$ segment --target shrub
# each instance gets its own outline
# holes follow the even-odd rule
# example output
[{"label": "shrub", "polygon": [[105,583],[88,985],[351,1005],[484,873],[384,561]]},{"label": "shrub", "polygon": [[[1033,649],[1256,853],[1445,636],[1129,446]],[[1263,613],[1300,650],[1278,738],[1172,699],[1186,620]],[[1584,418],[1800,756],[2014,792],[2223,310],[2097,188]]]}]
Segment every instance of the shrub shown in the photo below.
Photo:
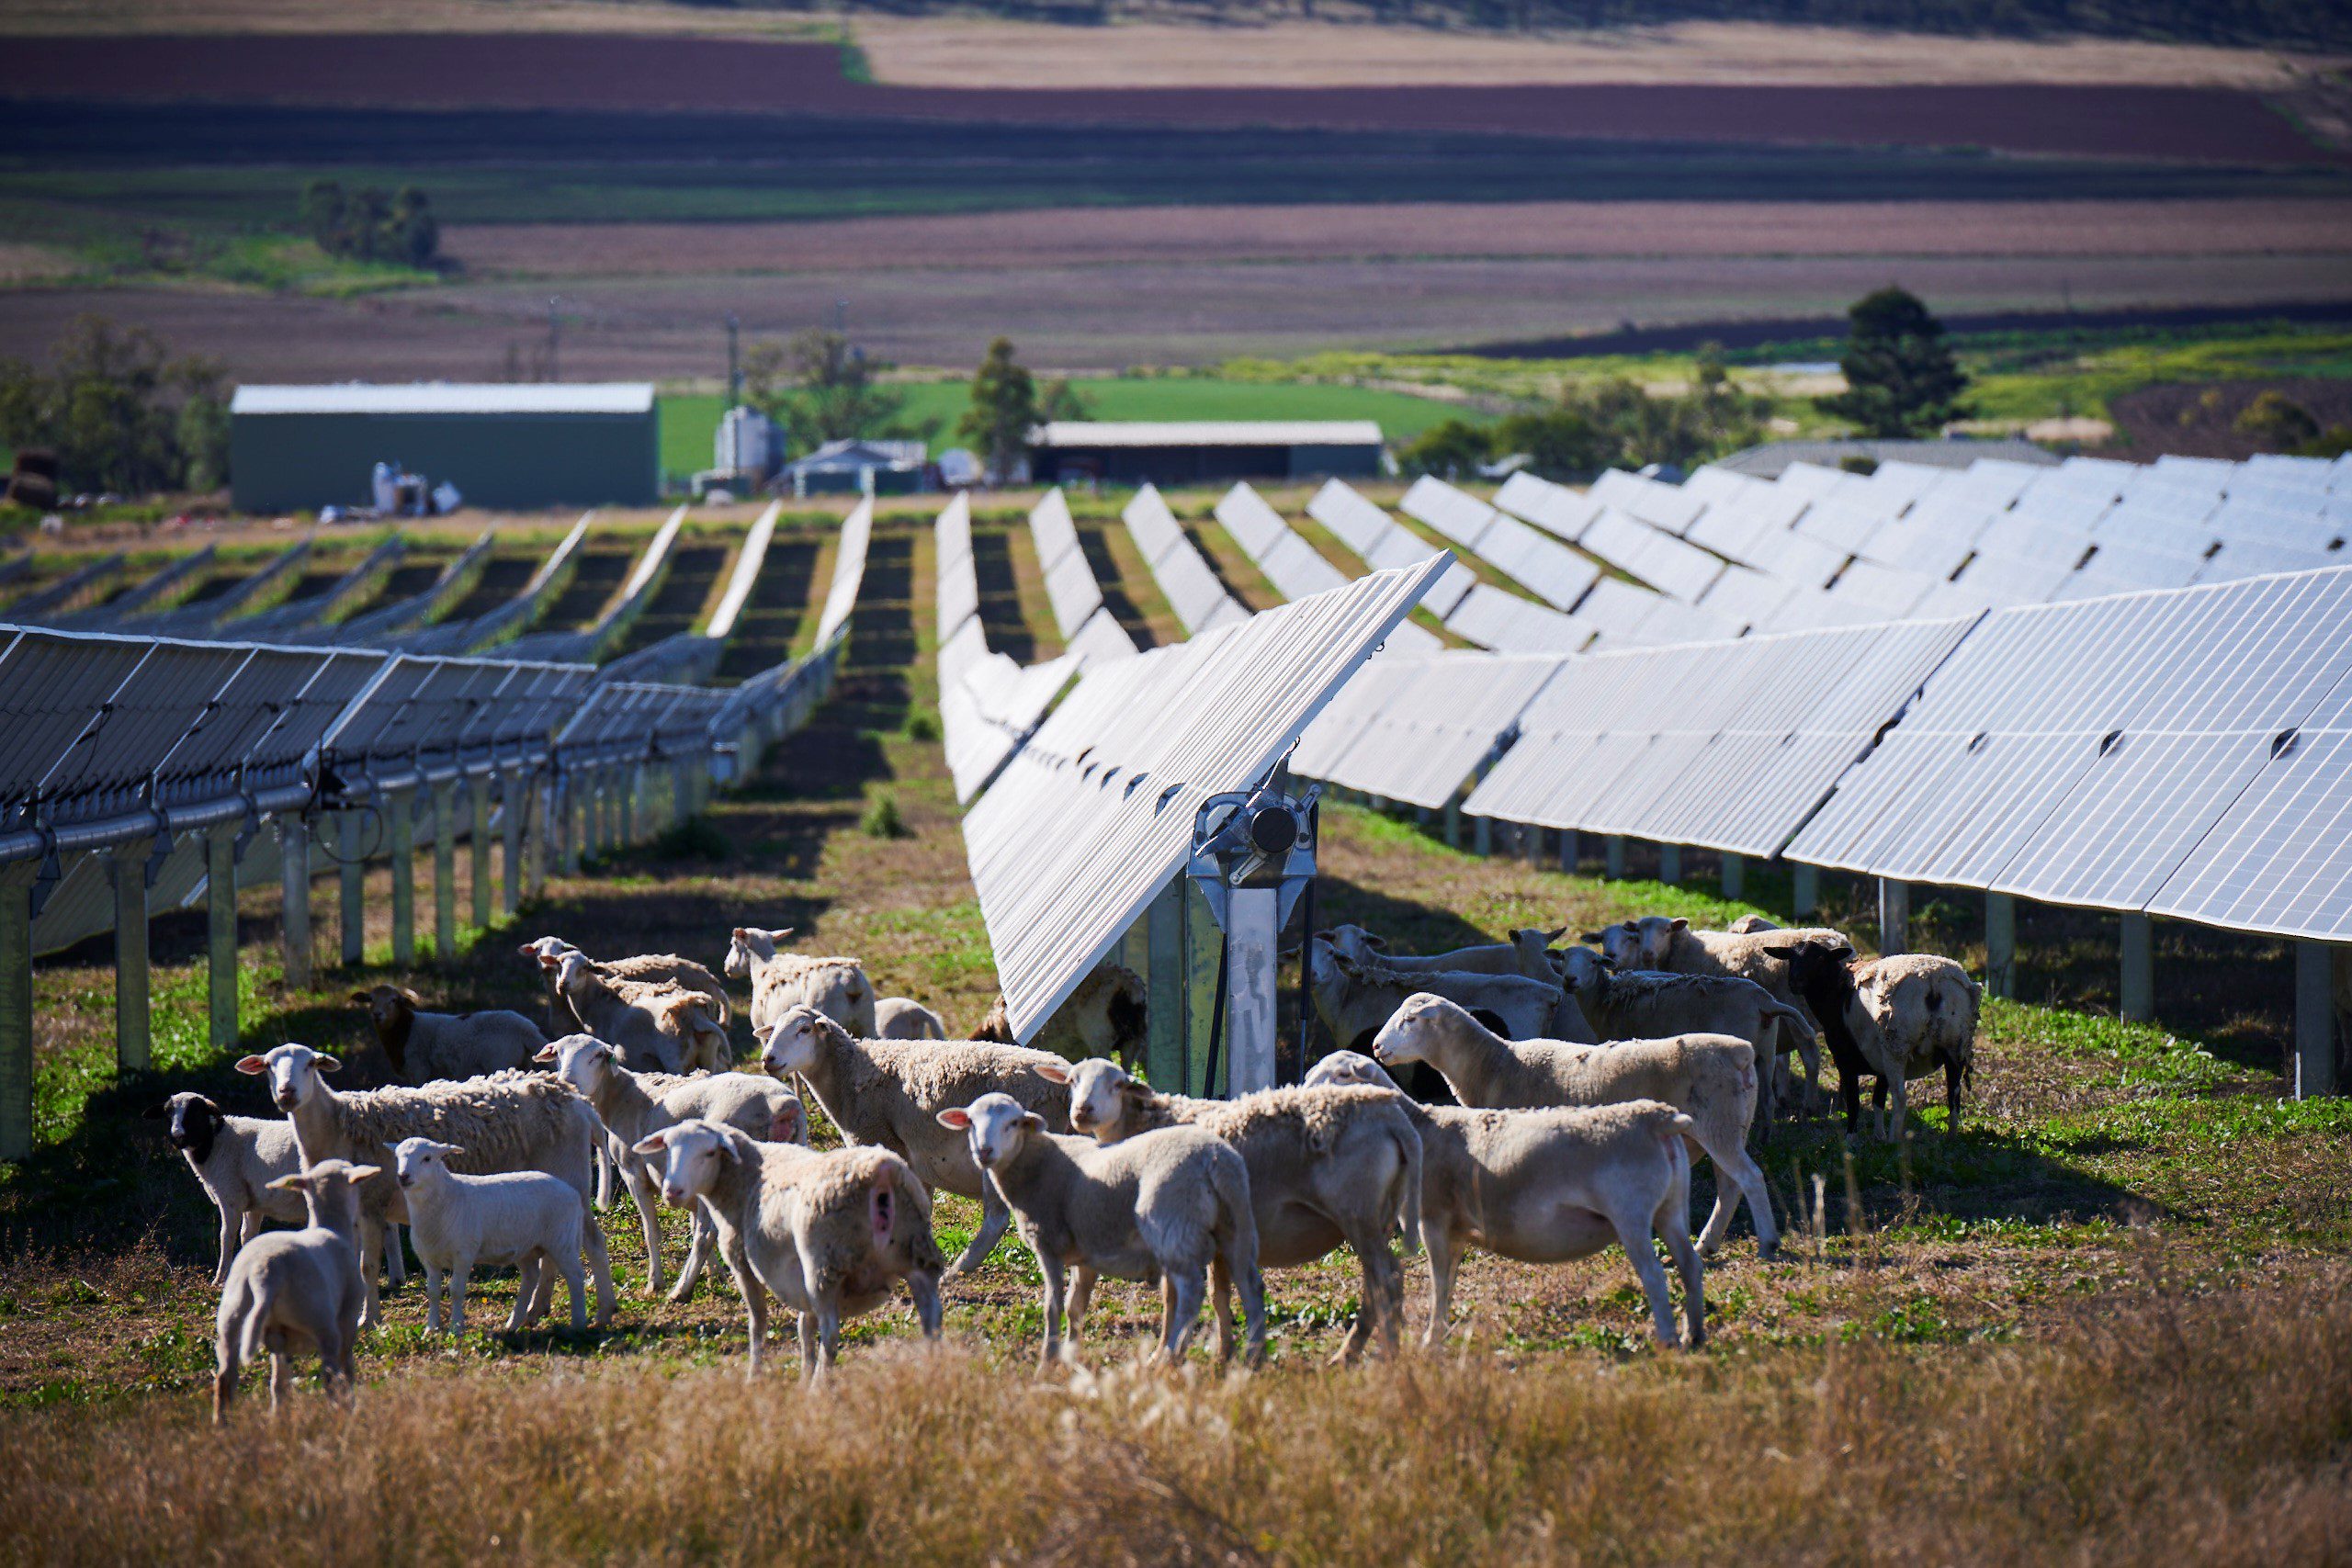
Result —
[{"label": "shrub", "polygon": [[919,709],[910,716],[905,727],[905,734],[909,739],[918,741],[934,741],[940,739],[941,730],[938,718],[931,711]]},{"label": "shrub", "polygon": [[2263,390],[2235,419],[2233,426],[2238,433],[2281,449],[2297,449],[2318,439],[2322,432],[2317,421],[2304,407],[2276,389]]},{"label": "shrub", "polygon": [[734,852],[736,847],[727,834],[706,817],[697,815],[673,825],[655,840],[655,850],[665,858],[723,862]]},{"label": "shrub", "polygon": [[861,829],[869,836],[881,839],[901,839],[913,837],[913,830],[904,821],[893,795],[885,792],[876,795],[868,806],[861,819]]}]

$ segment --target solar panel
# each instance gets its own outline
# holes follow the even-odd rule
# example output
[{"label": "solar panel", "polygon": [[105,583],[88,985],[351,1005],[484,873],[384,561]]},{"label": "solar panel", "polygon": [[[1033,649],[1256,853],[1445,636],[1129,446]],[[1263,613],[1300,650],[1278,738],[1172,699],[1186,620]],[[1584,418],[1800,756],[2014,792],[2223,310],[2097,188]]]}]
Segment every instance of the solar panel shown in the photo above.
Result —
[{"label": "solar panel", "polygon": [[1939,580],[1923,572],[1858,559],[1849,563],[1830,590],[1833,595],[1884,620],[1907,616],[1934,590]]},{"label": "solar panel", "polygon": [[1884,515],[1876,510],[1861,508],[1834,497],[1816,500],[1794,524],[1795,532],[1850,555],[1860,552],[1884,522]]},{"label": "solar panel", "polygon": [[1105,606],[1101,605],[1098,599],[1097,607],[1066,640],[1067,651],[1080,660],[1082,666],[1091,669],[1106,662],[1113,662],[1136,657],[1139,651],[1132,637]]},{"label": "solar panel", "polygon": [[1448,629],[1483,648],[1510,652],[1574,652],[1591,641],[1592,631],[1572,617],[1486,583],[1476,585],[1445,620]]},{"label": "solar panel", "polygon": [[1775,484],[1788,493],[1803,496],[1810,500],[1830,493],[1848,477],[1842,471],[1800,461],[1790,464],[1775,479]]},{"label": "solar panel", "polygon": [[[1331,531],[1378,570],[1411,569],[1435,553],[1430,546],[1340,480],[1329,480],[1309,502],[1308,514]],[[1478,581],[1475,573],[1458,560],[1450,559],[1442,575],[1423,597],[1421,605],[1441,617],[1450,614]]]},{"label": "solar panel", "polygon": [[1679,536],[1687,530],[1708,502],[1705,496],[1646,476],[1612,468],[1600,475],[1589,492],[1593,501],[1619,510],[1649,525]]},{"label": "solar panel", "polygon": [[1148,566],[1156,571],[1163,558],[1172,551],[1190,547],[1182,528],[1154,485],[1147,483],[1136,493],[1121,514]]},{"label": "solar panel", "polygon": [[1717,554],[1758,567],[1758,548],[1784,536],[1807,505],[1804,496],[1752,479],[1746,490],[1712,502],[1689,529],[1686,539]]},{"label": "solar panel", "polygon": [[2198,580],[2201,582],[2219,582],[2267,574],[2321,569],[2335,564],[2338,558],[2324,550],[2300,548],[2267,543],[2234,539],[2227,541],[2201,565]]},{"label": "solar panel", "polygon": [[1432,477],[1425,476],[1415,480],[1399,502],[1400,510],[1432,527],[1463,550],[1476,553],[1488,528],[1498,520],[1495,509]]},{"label": "solar panel", "polygon": [[2004,606],[2046,603],[2071,571],[2072,566],[2023,559],[1980,550],[1954,582],[1985,602]]},{"label": "solar panel", "polygon": [[1146,483],[1125,509],[1122,515],[1175,615],[1190,636],[1247,616],[1248,611],[1230,596],[1208,562],[1183,532],[1155,487]]},{"label": "solar panel", "polygon": [[1593,498],[1524,472],[1511,474],[1498,491],[1494,502],[1498,508],[1534,525],[1561,538],[1575,541],[1601,509],[1601,503]]},{"label": "solar panel", "polygon": [[1645,644],[1724,640],[1740,636],[1745,624],[1706,608],[1657,594],[1647,611],[1623,636],[1622,640]]},{"label": "solar panel", "polygon": [[1871,560],[1936,581],[1948,580],[1966,560],[1973,550],[1973,529],[1948,530],[1908,516],[1882,523],[1858,553]]},{"label": "solar panel", "polygon": [[1342,586],[1350,579],[1302,537],[1285,528],[1280,538],[1253,559],[1272,585],[1287,599],[1298,599]]},{"label": "solar panel", "polygon": [[1215,507],[1215,516],[1250,558],[1262,565],[1266,557],[1280,547],[1283,540],[1297,538],[1279,513],[1245,482],[1236,482]]},{"label": "solar panel", "polygon": [[1432,560],[1411,571],[1374,574],[1331,593],[1280,606],[1201,637],[1085,674],[1077,689],[1001,773],[964,820],[967,852],[1013,1033],[1027,1040],[1134,923],[1189,857],[1196,809],[1211,795],[1250,787],[1267,776],[1317,713],[1442,570]]},{"label": "solar panel", "polygon": [[823,649],[847,625],[860,592],[871,535],[874,503],[870,497],[861,502],[846,519],[841,532],[833,575],[817,628],[816,646]]},{"label": "solar panel", "polygon": [[1080,544],[1065,495],[1058,488],[1047,491],[1030,513],[1029,521],[1042,570],[1049,570],[1068,555],[1079,552]]},{"label": "solar panel", "polygon": [[1066,640],[1074,643],[1080,627],[1102,611],[1103,599],[1101,587],[1083,552],[1074,547],[1044,569],[1045,586],[1057,626]]},{"label": "solar panel", "polygon": [[1510,732],[1527,704],[1562,665],[1562,658],[1453,651],[1420,660],[1393,659],[1372,662],[1357,674],[1303,735],[1292,765],[1298,773],[1432,810],[1446,804]]},{"label": "solar panel", "polygon": [[1498,515],[1485,531],[1479,554],[1499,570],[1558,609],[1566,609],[1574,604],[1600,575],[1591,561],[1543,533],[1513,518]]},{"label": "solar panel", "polygon": [[1799,590],[1789,582],[1745,568],[1736,567],[1726,570],[1701,600],[1700,606],[1720,616],[1728,623],[1770,630],[1779,613]]},{"label": "solar panel", "polygon": [[2089,551],[2094,538],[2090,527],[2069,525],[2013,512],[1994,520],[1976,538],[1976,548],[1984,553],[2048,565],[2064,570],[2073,570]]},{"label": "solar panel", "polygon": [[1580,620],[1592,626],[1605,639],[1629,635],[1640,625],[1655,604],[1656,593],[1618,578],[1605,577],[1598,581],[1574,611]]},{"label": "solar panel", "polygon": [[1744,559],[1758,570],[1804,589],[1824,588],[1849,559],[1846,551],[1794,532],[1783,531],[1755,541]]}]

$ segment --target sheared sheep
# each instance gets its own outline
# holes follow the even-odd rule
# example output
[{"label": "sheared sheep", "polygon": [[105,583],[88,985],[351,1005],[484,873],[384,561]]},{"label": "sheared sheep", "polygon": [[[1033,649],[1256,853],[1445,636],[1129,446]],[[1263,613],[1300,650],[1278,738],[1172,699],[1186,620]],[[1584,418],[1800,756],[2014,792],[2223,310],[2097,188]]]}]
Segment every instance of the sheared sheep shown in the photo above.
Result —
[{"label": "sheared sheep", "polygon": [[[1453,1284],[1462,1255],[1473,1247],[1525,1263],[1562,1262],[1590,1255],[1617,1241],[1645,1290],[1660,1346],[1704,1344],[1703,1269],[1689,1227],[1689,1118],[1658,1101],[1638,1100],[1610,1106],[1543,1110],[1475,1110],[1453,1106],[1422,1106],[1406,1099],[1423,1144],[1422,1233],[1431,1265],[1431,1316],[1423,1345],[1434,1350],[1444,1339]],[[1351,1085],[1396,1090],[1396,1083],[1375,1062],[1358,1053],[1344,1050],[1324,1057],[1306,1076],[1308,1085]],[[1678,1340],[1666,1277],[1648,1242],[1653,1233],[1664,1241],[1682,1280],[1687,1338]]]},{"label": "sheared sheep", "polygon": [[[628,1151],[662,1127],[694,1118],[734,1126],[757,1141],[806,1144],[807,1118],[798,1098],[775,1079],[751,1074],[730,1073],[688,1077],[635,1073],[622,1065],[613,1046],[590,1035],[574,1034],[548,1043],[536,1057],[587,1099],[617,1147],[616,1163],[639,1215],[648,1258],[648,1294],[658,1294],[662,1288],[662,1233],[655,1205],[658,1184],[642,1157]],[[699,1209],[693,1213],[689,1253],[671,1299],[683,1302],[690,1295],[705,1264],[712,1234],[707,1216]]]},{"label": "sheared sheep", "polygon": [[350,993],[351,1002],[368,1010],[372,1027],[398,1077],[412,1086],[445,1079],[460,1079],[526,1067],[546,1039],[537,1025],[522,1014],[503,1010],[451,1014],[425,1011],[421,997],[404,988],[380,985]]},{"label": "sheared sheep", "polygon": [[[356,1156],[378,1168],[390,1166],[391,1148],[407,1136],[425,1136],[466,1149],[461,1164],[471,1174],[537,1169],[570,1184],[589,1210],[592,1149],[604,1134],[592,1108],[569,1086],[540,1073],[503,1073],[469,1080],[340,1094],[323,1080],[342,1066],[336,1059],[293,1042],[238,1061],[238,1071],[269,1078],[273,1101],[287,1112],[306,1162]],[[408,1219],[397,1184],[388,1169],[361,1189],[358,1225],[362,1256],[372,1260],[380,1248],[383,1227]],[[597,1286],[599,1327],[610,1323],[613,1290],[604,1235],[590,1210],[584,1214],[582,1237]],[[361,1269],[365,1296],[364,1325],[373,1325],[379,1313],[374,1269]]]},{"label": "sheared sheep", "polygon": [[1973,1043],[1981,1002],[1981,988],[1957,963],[1933,955],[1907,954],[1872,960],[1853,960],[1849,949],[1814,939],[1786,942],[1781,954],[1822,1023],[1839,1073],[1849,1133],[1856,1130],[1860,1113],[1860,1080],[1866,1070],[1878,1077],[1872,1099],[1882,1137],[1892,1140],[1907,1126],[1906,1080],[1942,1069],[1947,1087],[1948,1134],[1958,1133],[1961,1088],[1973,1072]]},{"label": "sheared sheep", "polygon": [[[277,1186],[279,1179],[299,1174],[304,1166],[291,1124],[227,1114],[203,1094],[184,1090],[144,1111],[145,1119],[164,1121],[169,1142],[182,1153],[220,1217],[219,1253],[212,1284],[224,1286],[238,1248],[260,1233],[264,1218],[304,1224],[309,1210],[298,1188]],[[401,1278],[399,1226],[387,1226],[383,1258],[395,1283]]]},{"label": "sheared sheep", "polygon": [[[1148,1041],[1148,987],[1142,977],[1124,966],[1103,963],[1091,971],[1037,1031],[1031,1046],[1073,1062],[1091,1057],[1112,1058],[1133,1069],[1141,1064]],[[1000,993],[972,1039],[1016,1044],[1004,998]]]},{"label": "sheared sheep", "polygon": [[1461,1005],[1486,1026],[1509,1038],[1599,1039],[1561,982],[1516,975],[1408,973],[1393,970],[1381,962],[1356,963],[1339,952],[1328,939],[1318,935],[1308,942],[1306,952],[1310,987],[1318,1013],[1339,1045],[1353,1049],[1369,1041],[1409,995],[1423,992],[1444,996]]},{"label": "sheared sheep", "polygon": [[[1075,1265],[1100,1274],[1160,1283],[1164,1309],[1157,1359],[1181,1364],[1194,1329],[1213,1261],[1224,1266],[1239,1294],[1246,1321],[1246,1356],[1253,1365],[1262,1357],[1265,1323],[1257,1234],[1246,1166],[1236,1149],[1204,1129],[1174,1124],[1109,1145],[1049,1131],[1044,1119],[1008,1094],[992,1092],[935,1114],[940,1125],[965,1134],[969,1158],[1010,1204],[1044,1277],[1045,1330],[1040,1366],[1049,1370],[1060,1357],[1066,1268]],[[1070,1331],[1074,1339],[1082,1325],[1074,1314]],[[1220,1335],[1221,1359],[1230,1340]]]},{"label": "sheared sheep", "polygon": [[790,1008],[803,1004],[819,1010],[858,1038],[878,1038],[875,990],[857,959],[839,956],[814,956],[778,952],[777,944],[793,935],[792,928],[771,930],[745,927],[734,929],[724,967],[728,975],[750,979],[752,994],[751,1020],[755,1034],[763,1033]]},{"label": "sheared sheep", "polygon": [[1743,1194],[1751,1206],[1761,1258],[1771,1259],[1777,1248],[1777,1228],[1762,1174],[1745,1148],[1758,1089],[1755,1052],[1748,1043],[1729,1035],[1701,1034],[1589,1045],[1555,1041],[1508,1042],[1482,1026],[1463,1009],[1441,997],[1424,994],[1410,998],[1377,1035],[1372,1055],[1384,1066],[1425,1060],[1437,1067],[1464,1106],[1505,1109],[1609,1105],[1644,1099],[1663,1100],[1691,1119],[1687,1136],[1716,1162],[1719,1195],[1700,1242],[1702,1256],[1712,1257],[1721,1248]]},{"label": "sheared sheep", "polygon": [[[1505,975],[1525,973],[1510,942],[1469,945],[1436,954],[1416,955],[1391,953],[1386,940],[1351,924],[1342,924],[1316,934],[1328,938],[1334,950],[1358,964],[1377,964],[1398,973],[1477,973]],[[1566,931],[1566,927],[1550,936],[1555,942]]]},{"label": "sheared sheep", "polygon": [[560,1273],[569,1288],[573,1332],[586,1326],[585,1291],[581,1258],[584,1209],[570,1185],[538,1171],[469,1176],[449,1169],[448,1159],[466,1151],[428,1138],[409,1136],[395,1147],[395,1175],[410,1217],[411,1237],[425,1272],[429,1332],[440,1332],[442,1280],[448,1280],[450,1333],[462,1335],[467,1281],[475,1264],[514,1265],[520,1272],[516,1300],[504,1331],[516,1334],[546,1311],[553,1291],[537,1289],[548,1271]]},{"label": "sheared sheep", "polygon": [[1003,1092],[1042,1115],[1054,1130],[1067,1130],[1069,1103],[1068,1087],[1046,1077],[1045,1068],[1060,1068],[1063,1059],[1043,1052],[986,1042],[902,1042],[857,1039],[813,1006],[797,1005],[786,1010],[765,1033],[762,1060],[771,1074],[799,1074],[845,1139],[881,1145],[904,1157],[925,1186],[980,1201],[983,1224],[949,1272],[960,1275],[979,1267],[1012,1219],[998,1190],[974,1161],[966,1139],[944,1133],[935,1114],[943,1109],[964,1106],[988,1092]]},{"label": "sheared sheep", "polygon": [[876,1003],[876,1038],[915,1040],[943,1040],[946,1038],[945,1024],[934,1011],[910,998],[891,997],[879,998]]},{"label": "sheared sheep", "polygon": [[234,1258],[217,1313],[213,1422],[224,1423],[243,1367],[254,1363],[266,1350],[272,1359],[270,1392],[273,1414],[279,1408],[293,1354],[309,1348],[318,1353],[327,1390],[349,1389],[354,1376],[353,1353],[360,1323],[363,1280],[354,1245],[359,1201],[355,1188],[379,1176],[379,1168],[326,1158],[296,1174],[276,1178],[271,1186],[301,1196],[306,1203],[306,1228],[258,1236]]},{"label": "sheared sheep", "polygon": [[747,1303],[750,1324],[750,1372],[758,1375],[766,1332],[766,1293],[771,1291],[797,1316],[804,1378],[814,1382],[830,1369],[837,1355],[840,1322],[883,1305],[897,1280],[906,1280],[925,1337],[937,1339],[941,1327],[941,1257],[932,1232],[928,1197],[903,1160],[883,1149],[854,1148],[820,1154],[787,1144],[757,1143],[734,1127],[692,1118],[649,1135],[631,1151],[639,1157],[663,1161],[663,1195],[673,1206],[699,1205],[713,1216],[724,1256]]},{"label": "sheared sheep", "polygon": [[[1277,1089],[1227,1101],[1157,1093],[1107,1059],[1091,1058],[1069,1070],[1071,1128],[1105,1145],[1168,1125],[1189,1124],[1215,1134],[1241,1153],[1249,1176],[1262,1270],[1311,1264],[1345,1245],[1356,1254],[1362,1273],[1361,1309],[1339,1356],[1351,1361],[1375,1331],[1388,1355],[1396,1354],[1402,1314],[1402,1271],[1388,1244],[1393,1234],[1418,1236],[1422,1173],[1420,1140],[1397,1096],[1336,1089]],[[1083,1319],[1093,1271],[1081,1266],[1073,1283],[1071,1319]],[[1216,1290],[1219,1348],[1225,1349],[1229,1329],[1221,1279]]]},{"label": "sheared sheep", "polygon": [[557,970],[560,992],[584,1031],[615,1046],[626,1065],[638,1071],[681,1072],[690,1064],[728,1063],[732,1054],[724,1030],[712,1021],[700,993],[672,989],[632,1002],[594,969],[584,954],[574,952],[540,960]]}]

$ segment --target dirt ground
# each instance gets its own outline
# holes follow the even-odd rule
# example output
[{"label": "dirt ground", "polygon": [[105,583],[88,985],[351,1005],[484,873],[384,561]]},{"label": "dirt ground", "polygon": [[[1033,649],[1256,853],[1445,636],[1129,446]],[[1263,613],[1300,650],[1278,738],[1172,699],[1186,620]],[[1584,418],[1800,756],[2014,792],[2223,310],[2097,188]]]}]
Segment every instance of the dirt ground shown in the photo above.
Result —
[{"label": "dirt ground", "polygon": [[2352,426],[2352,385],[2341,380],[2308,378],[2279,378],[2258,381],[2161,385],[2144,388],[2112,399],[2110,408],[2119,438],[2117,450],[2134,454],[2157,451],[2241,460],[2258,452],[2278,450],[2277,442],[2235,429],[2235,421],[2259,394],[2276,389],[2304,409],[2323,430]]}]

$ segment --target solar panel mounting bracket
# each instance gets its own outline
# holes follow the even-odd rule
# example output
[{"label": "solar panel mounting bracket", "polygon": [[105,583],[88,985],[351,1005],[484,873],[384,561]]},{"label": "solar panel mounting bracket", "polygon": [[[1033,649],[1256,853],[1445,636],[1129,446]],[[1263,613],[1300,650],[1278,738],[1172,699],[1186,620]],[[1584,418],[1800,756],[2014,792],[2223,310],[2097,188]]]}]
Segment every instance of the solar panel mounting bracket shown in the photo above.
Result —
[{"label": "solar panel mounting bracket", "polygon": [[1316,873],[1316,784],[1295,795],[1285,791],[1287,777],[1279,766],[1255,789],[1211,795],[1197,809],[1187,873],[1198,886],[1226,941],[1227,1085],[1236,1097],[1274,1086],[1279,932]]}]

